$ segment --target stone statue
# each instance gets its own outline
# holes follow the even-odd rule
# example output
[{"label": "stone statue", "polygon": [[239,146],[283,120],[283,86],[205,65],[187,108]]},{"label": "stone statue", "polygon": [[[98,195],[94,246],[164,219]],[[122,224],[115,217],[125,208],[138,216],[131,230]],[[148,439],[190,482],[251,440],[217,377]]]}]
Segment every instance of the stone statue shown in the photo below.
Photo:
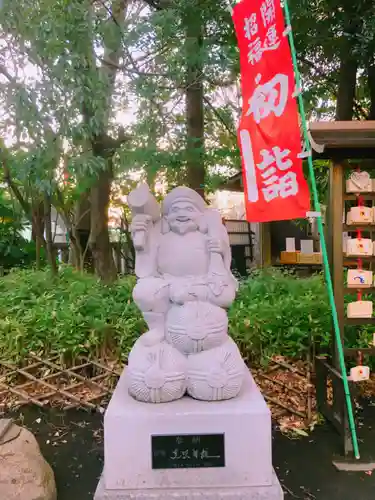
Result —
[{"label": "stone statue", "polygon": [[136,254],[135,270],[138,280],[133,293],[134,300],[142,312],[149,329],[136,342],[129,356],[128,364],[129,392],[138,401],[157,403],[173,401],[182,397],[187,393],[193,398],[208,401],[226,400],[237,396],[241,388],[245,367],[237,346],[228,335],[228,322],[226,310],[234,300],[238,285],[230,269],[231,255],[228,235],[218,212],[207,207],[202,197],[190,188],[184,187],[175,188],[165,198],[161,209],[146,184],[142,184],[129,194],[128,200],[133,216],[131,231]]}]

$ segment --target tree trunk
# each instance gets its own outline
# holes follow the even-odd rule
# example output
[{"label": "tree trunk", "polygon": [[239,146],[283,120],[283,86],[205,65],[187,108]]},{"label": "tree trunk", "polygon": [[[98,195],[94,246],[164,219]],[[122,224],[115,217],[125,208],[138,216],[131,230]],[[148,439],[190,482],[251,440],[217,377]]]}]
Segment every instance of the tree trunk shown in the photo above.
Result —
[{"label": "tree trunk", "polygon": [[203,43],[203,22],[198,8],[190,7],[185,17],[186,29],[186,37],[185,44],[187,69],[186,80],[186,109],[187,131],[187,182],[189,186],[203,196],[204,194],[205,177],[204,154],[204,103],[202,47]]},{"label": "tree trunk", "polygon": [[78,259],[76,266],[89,272],[94,272],[95,269],[92,252],[89,243],[91,227],[91,219],[90,212],[91,208],[90,199],[90,192],[86,192],[81,195],[79,200],[77,201],[75,209],[75,218],[74,222],[75,226],[75,234],[80,244],[74,248],[75,254],[80,247],[81,251],[81,254]]},{"label": "tree trunk", "polygon": [[368,66],[368,86],[370,98],[370,106],[368,118],[370,120],[375,120],[375,63]]},{"label": "tree trunk", "polygon": [[33,202],[32,205],[32,240],[36,242],[36,239],[44,234],[44,203],[37,202]]},{"label": "tree trunk", "polygon": [[[108,227],[108,211],[110,199],[111,183],[113,179],[112,158],[116,150],[125,141],[116,141],[107,134],[113,91],[119,62],[122,52],[122,42],[121,31],[124,25],[125,12],[128,4],[128,0],[112,0],[111,5],[109,22],[117,33],[116,41],[110,36],[111,30],[107,29],[108,39],[104,35],[104,46],[103,63],[100,68],[96,68],[93,56],[95,42],[92,38],[86,62],[91,69],[95,67],[98,80],[106,85],[106,109],[99,128],[101,132],[93,134],[90,139],[93,155],[104,159],[106,163],[106,168],[98,173],[96,182],[90,191],[90,229],[89,244],[92,254],[96,273],[103,281],[108,282],[115,281],[117,274],[110,242]],[[96,114],[95,104],[91,94],[86,94],[83,106],[83,112],[84,120],[89,127],[92,119]]]},{"label": "tree trunk", "polygon": [[[155,186],[157,175],[157,170],[154,168],[152,156],[150,163],[146,165],[146,180],[151,192],[154,193],[155,191]],[[151,151],[156,148],[157,142],[157,132],[155,123],[151,115],[150,117],[150,127],[147,139],[147,144]],[[156,98],[154,91],[151,97]]]},{"label": "tree trunk", "polygon": [[48,261],[53,275],[56,276],[58,273],[58,268],[53,243],[52,229],[51,218],[51,201],[49,196],[45,194],[44,197],[44,221],[46,236],[46,249]]},{"label": "tree trunk", "polygon": [[35,243],[36,247],[36,269],[40,270],[42,266],[41,255],[41,251],[43,247],[48,247],[44,239],[45,222],[44,209],[44,204],[39,202],[33,202],[31,210],[32,210],[32,239]]},{"label": "tree trunk", "polygon": [[337,95],[336,114],[336,120],[350,121],[353,117],[353,111],[355,99],[356,85],[356,78],[358,66],[358,61],[346,52],[341,58],[339,77],[339,86]]},{"label": "tree trunk", "polygon": [[353,18],[346,28],[347,35],[343,38],[341,47],[339,76],[336,109],[336,120],[349,121],[353,120],[353,114],[356,90],[356,79],[358,67],[358,59],[354,54],[354,45],[355,35],[359,33],[360,31],[362,20],[360,19]]},{"label": "tree trunk", "polygon": [[40,238],[41,237],[36,236],[35,240],[36,252],[36,263],[35,261],[36,268],[37,270],[41,270],[41,256],[42,242]]},{"label": "tree trunk", "polygon": [[107,168],[99,173],[97,182],[91,189],[91,220],[90,247],[93,255],[96,274],[105,282],[111,282],[115,280],[117,276],[116,268],[113,257],[113,254],[110,242],[108,227],[108,211],[110,199],[112,176],[112,170],[111,159],[107,159]]}]

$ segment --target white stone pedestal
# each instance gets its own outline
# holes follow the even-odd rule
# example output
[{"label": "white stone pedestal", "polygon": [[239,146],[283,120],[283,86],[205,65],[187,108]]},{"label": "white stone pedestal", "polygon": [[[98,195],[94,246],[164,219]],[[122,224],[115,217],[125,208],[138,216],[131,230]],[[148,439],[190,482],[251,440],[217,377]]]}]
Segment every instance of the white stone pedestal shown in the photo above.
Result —
[{"label": "white stone pedestal", "polygon": [[283,492],[275,474],[273,476],[273,483],[269,486],[264,486],[221,488],[212,487],[206,488],[176,489],[158,489],[126,490],[109,490],[105,489],[103,476],[101,479],[95,495],[95,500],[283,500]]},{"label": "white stone pedestal", "polygon": [[[171,403],[161,404],[150,404],[138,402],[128,395],[126,374],[124,370],[108,407],[104,420],[104,471],[95,496],[95,500],[221,500],[282,500],[283,494],[272,467],[271,438],[271,419],[270,412],[249,371],[240,394],[236,399],[219,402],[207,402],[197,401],[187,397]],[[203,435],[206,434],[224,434],[225,452],[225,466],[212,468],[152,469],[151,436],[164,435]]]}]

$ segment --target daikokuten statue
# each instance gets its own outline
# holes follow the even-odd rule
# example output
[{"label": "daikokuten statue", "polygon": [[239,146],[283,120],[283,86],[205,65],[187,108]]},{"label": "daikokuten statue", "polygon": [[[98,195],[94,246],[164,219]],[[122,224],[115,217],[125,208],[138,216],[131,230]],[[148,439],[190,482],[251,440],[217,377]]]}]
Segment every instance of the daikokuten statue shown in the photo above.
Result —
[{"label": "daikokuten statue", "polygon": [[234,300],[238,284],[230,270],[231,256],[228,236],[218,211],[208,208],[201,196],[188,187],[176,187],[165,198],[161,208],[149,191],[147,184],[142,184],[131,192],[128,199],[133,215],[131,231],[136,254],[135,270],[138,280],[132,295],[150,329],[137,340],[129,356],[128,364],[129,392],[136,399],[144,402],[159,403],[173,401],[187,394],[196,399],[207,401],[225,400],[237,396],[241,388],[245,367],[237,346],[228,335],[228,322],[226,310]]}]

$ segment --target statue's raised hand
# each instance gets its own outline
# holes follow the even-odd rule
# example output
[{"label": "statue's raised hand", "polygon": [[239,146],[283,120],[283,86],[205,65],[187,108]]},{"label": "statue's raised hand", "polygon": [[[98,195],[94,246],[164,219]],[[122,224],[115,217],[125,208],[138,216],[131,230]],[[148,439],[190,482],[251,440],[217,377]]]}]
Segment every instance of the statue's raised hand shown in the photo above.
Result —
[{"label": "statue's raised hand", "polygon": [[151,216],[144,214],[138,214],[133,217],[133,219],[130,228],[131,232],[134,233],[138,231],[147,231],[147,230],[152,219]]},{"label": "statue's raised hand", "polygon": [[137,251],[141,251],[145,249],[146,242],[147,238],[147,233],[150,227],[153,218],[149,215],[143,214],[136,214],[133,218],[130,228],[132,236],[134,247]]}]

